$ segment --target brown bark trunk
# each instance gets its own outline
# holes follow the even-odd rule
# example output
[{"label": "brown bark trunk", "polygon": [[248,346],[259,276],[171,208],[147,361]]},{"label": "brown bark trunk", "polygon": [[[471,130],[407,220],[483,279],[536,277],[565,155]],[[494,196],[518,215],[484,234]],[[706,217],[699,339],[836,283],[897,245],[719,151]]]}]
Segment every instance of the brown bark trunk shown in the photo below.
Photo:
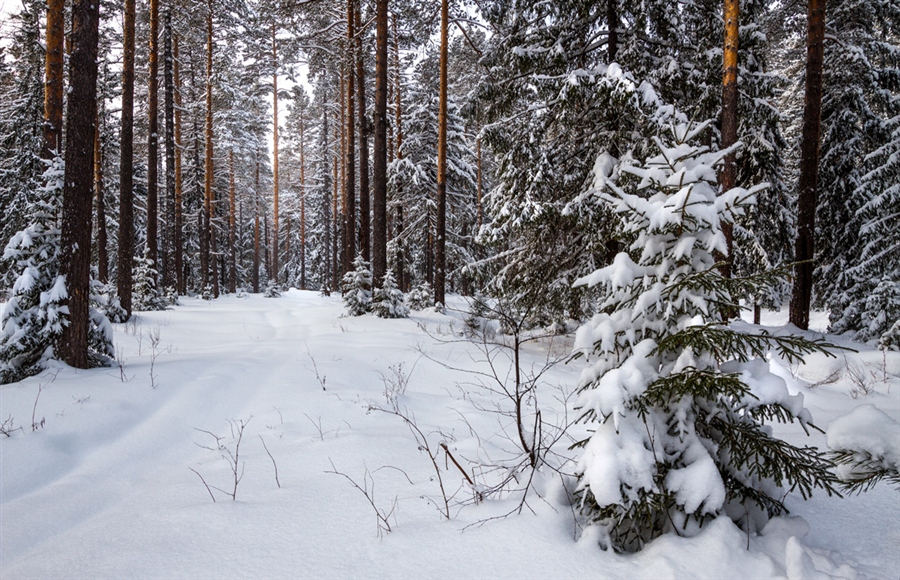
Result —
[{"label": "brown bark trunk", "polygon": [[234,160],[234,153],[231,149],[229,152],[229,265],[228,292],[232,293],[236,292],[237,278],[236,235],[236,198],[235,183]]},{"label": "brown bark trunk", "polygon": [[795,251],[795,275],[790,306],[790,322],[802,329],[808,329],[812,289],[812,274],[813,270],[815,214],[817,199],[822,86],[822,78],[825,30],[825,0],[808,0],[808,30],[804,118],[801,142],[797,235]]},{"label": "brown bark trunk", "polygon": [[347,140],[345,152],[346,158],[346,177],[342,202],[343,216],[342,273],[350,272],[356,255],[355,174],[355,87],[353,71],[354,65],[354,48],[356,43],[354,37],[354,29],[355,17],[354,0],[347,0],[347,26],[346,69],[346,102],[345,119]]},{"label": "brown bark trunk", "polygon": [[332,287],[339,291],[340,288],[340,276],[338,247],[339,241],[339,222],[338,215],[339,183],[338,167],[335,163],[333,171],[332,212],[332,242],[331,263]]},{"label": "brown bark trunk", "polygon": [[186,294],[186,285],[183,258],[183,234],[182,230],[183,216],[182,166],[181,111],[181,92],[178,36],[173,38],[173,71],[174,93],[174,128],[175,164],[175,208],[174,231],[174,264],[177,292],[181,294]]},{"label": "brown bark trunk", "polygon": [[259,203],[260,175],[260,171],[259,152],[257,152],[255,175],[254,206],[254,228],[253,261],[251,277],[253,290],[254,293],[259,293],[260,240],[260,223],[259,216],[260,212]]},{"label": "brown bark trunk", "polygon": [[[722,135],[722,148],[729,148],[737,142],[738,112],[738,53],[739,31],[739,0],[724,0],[724,40],[723,63],[723,92],[721,125]],[[736,155],[733,151],[724,158],[724,164],[719,177],[722,193],[727,192],[736,186],[737,169],[736,164]],[[722,275],[728,278],[732,277],[733,251],[733,223],[723,221],[722,228],[727,248],[727,255],[722,257],[724,264],[721,269]],[[724,314],[729,318],[736,316],[737,312],[731,311]]]},{"label": "brown bark trunk", "polygon": [[214,196],[213,185],[214,171],[213,146],[212,76],[214,40],[213,34],[212,5],[211,0],[208,2],[207,25],[206,91],[205,157],[204,172],[204,195],[205,233],[208,244],[206,250],[206,266],[203,270],[204,288],[209,281],[209,275],[212,274],[213,293],[214,297],[218,297],[218,278],[215,260],[215,237],[213,221]]},{"label": "brown bark trunk", "polygon": [[300,240],[301,244],[300,253],[301,270],[300,275],[300,286],[302,290],[306,290],[306,198],[305,165],[304,122],[303,112],[301,109],[299,122],[300,142],[300,213]]},{"label": "brown bark trunk", "polygon": [[446,256],[445,252],[446,242],[446,160],[447,126],[447,79],[448,57],[448,0],[442,0],[441,17],[440,77],[438,125],[437,191],[436,210],[434,297],[436,303],[445,303],[446,273]]},{"label": "brown bark trunk", "polygon": [[134,258],[133,177],[133,118],[134,84],[135,32],[135,0],[124,0],[123,44],[122,100],[120,144],[120,154],[119,241],[117,259],[117,291],[121,306],[130,317],[132,310],[133,262]]},{"label": "brown bark trunk", "polygon": [[273,216],[272,277],[277,285],[279,276],[279,162],[278,103],[278,72],[276,29],[273,22],[272,29],[273,86]]},{"label": "brown bark trunk", "polygon": [[63,329],[57,353],[68,365],[78,368],[87,368],[89,364],[88,350],[91,237],[94,122],[90,112],[95,110],[97,73],[99,5],[88,0],[74,0],[72,11],[72,31],[71,35],[73,50],[69,60],[69,88],[66,132],[65,171],[63,194],[63,216],[61,234],[60,274],[65,277],[69,324]]},{"label": "brown bark trunk", "polygon": [[370,195],[369,172],[368,124],[366,117],[366,106],[365,73],[363,55],[363,35],[361,20],[361,7],[358,0],[356,0],[355,18],[356,40],[356,70],[358,101],[359,149],[359,248],[364,260],[368,262],[371,258],[370,251]]},{"label": "brown bark trunk", "polygon": [[147,222],[146,257],[152,261],[154,269],[158,271],[160,266],[158,259],[158,129],[158,48],[159,0],[150,0],[149,45],[148,115],[148,158],[147,181]]},{"label": "brown bark trunk", "polygon": [[106,225],[106,213],[103,183],[104,176],[103,169],[103,160],[101,142],[100,117],[99,112],[95,116],[95,128],[93,158],[94,164],[94,189],[97,208],[97,229],[98,280],[105,284],[108,280],[108,241]]},{"label": "brown bark trunk", "polygon": [[44,99],[44,123],[43,127],[44,143],[43,157],[50,160],[57,154],[62,154],[62,137],[64,58],[64,42],[65,4],[64,0],[47,0],[46,33],[45,74]]},{"label": "brown bark trunk", "polygon": [[166,192],[165,197],[166,217],[165,221],[166,227],[163,248],[163,274],[162,279],[164,289],[175,284],[177,293],[177,275],[173,277],[172,255],[175,244],[176,210],[175,141],[174,124],[175,92],[173,64],[173,44],[171,22],[171,11],[167,10],[165,16],[164,45],[164,111],[166,131],[165,140],[166,171],[165,176]]},{"label": "brown bark trunk", "polygon": [[388,0],[376,0],[376,59],[374,113],[374,133],[372,207],[372,243],[373,285],[380,287],[386,271],[387,259],[387,130],[388,36]]}]

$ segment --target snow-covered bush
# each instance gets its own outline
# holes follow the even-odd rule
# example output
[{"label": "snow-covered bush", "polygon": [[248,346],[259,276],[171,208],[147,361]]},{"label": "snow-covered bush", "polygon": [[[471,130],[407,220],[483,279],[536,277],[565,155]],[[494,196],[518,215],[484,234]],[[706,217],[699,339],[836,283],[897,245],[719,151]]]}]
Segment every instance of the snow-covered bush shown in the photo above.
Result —
[{"label": "snow-covered bush", "polygon": [[790,395],[784,380],[772,373],[766,356],[770,348],[792,361],[828,345],[790,336],[775,336],[751,326],[723,321],[723,314],[736,308],[736,297],[756,292],[777,277],[768,272],[749,278],[726,279],[720,274],[715,256],[727,251],[721,223],[734,221],[763,186],[718,193],[716,168],[728,151],[711,152],[690,143],[706,126],[675,125],[665,143],[658,137],[654,140],[659,153],[643,162],[625,156],[621,161],[602,153],[595,166],[593,192],[604,200],[622,217],[627,251],[617,254],[612,264],[581,279],[577,283],[601,289],[604,297],[597,314],[577,332],[576,350],[596,360],[583,372],[578,406],[585,421],[598,423],[590,436],[581,442],[579,497],[584,511],[605,531],[604,542],[618,551],[633,551],[666,531],[692,536],[706,522],[724,513],[744,526],[758,529],[770,516],[784,512],[782,487],[799,491],[806,498],[816,486],[832,493],[835,480],[828,463],[815,448],[793,446],[772,436],[764,422],[798,420],[805,429],[812,421],[800,395]]},{"label": "snow-covered bush", "polygon": [[277,298],[281,297],[281,291],[278,285],[274,280],[270,280],[267,284],[264,294],[264,298]]},{"label": "snow-covered bush", "polygon": [[91,300],[99,310],[103,312],[109,321],[115,323],[123,323],[127,321],[128,315],[124,308],[122,307],[114,285],[104,284],[96,280],[92,280],[92,291]]},{"label": "snow-covered bush", "polygon": [[357,255],[353,263],[354,269],[344,275],[341,285],[346,314],[353,316],[361,316],[372,309],[372,285],[373,277],[370,264],[364,260],[361,255]]},{"label": "snow-covered bush", "polygon": [[861,405],[848,414],[837,419],[830,424],[827,431],[827,445],[832,451],[832,458],[838,465],[837,475],[846,489],[852,492],[866,491],[881,480],[886,480],[900,490],[900,423],[892,419],[885,413],[872,405]]},{"label": "snow-covered bush", "polygon": [[421,311],[434,305],[434,301],[432,287],[426,282],[423,283],[409,291],[406,298],[409,309],[417,311]]},{"label": "snow-covered bush", "polygon": [[167,301],[161,296],[157,287],[157,271],[153,262],[147,257],[145,252],[145,257],[135,257],[134,262],[133,311],[154,311],[165,310],[167,306]]},{"label": "snow-covered bush", "polygon": [[404,295],[397,287],[392,271],[388,268],[383,281],[383,287],[375,289],[373,298],[372,309],[376,316],[383,318],[406,318],[409,314],[409,308],[406,304]]},{"label": "snow-covered bush", "polygon": [[[13,236],[6,247],[3,258],[13,260],[20,274],[13,286],[9,302],[0,321],[0,383],[12,382],[40,372],[54,355],[54,348],[68,322],[68,308],[64,303],[68,295],[64,277],[59,274],[60,232],[58,222],[61,209],[64,171],[63,159],[56,157],[43,175],[46,186],[40,188],[27,211],[32,223]],[[96,309],[95,302],[91,304],[88,343],[90,360],[96,364],[104,364],[112,354],[112,330],[106,317]]]}]

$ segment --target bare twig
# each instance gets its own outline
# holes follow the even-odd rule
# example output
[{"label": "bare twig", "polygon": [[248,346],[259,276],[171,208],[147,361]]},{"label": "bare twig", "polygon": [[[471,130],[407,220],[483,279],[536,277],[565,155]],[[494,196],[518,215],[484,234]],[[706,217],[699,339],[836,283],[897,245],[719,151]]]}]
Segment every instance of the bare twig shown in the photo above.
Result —
[{"label": "bare twig", "polygon": [[199,477],[206,488],[211,498],[215,504],[216,500],[209,486],[201,474],[192,468],[189,467],[190,470],[195,473]]},{"label": "bare twig", "polygon": [[278,488],[281,488],[278,473],[277,465],[274,458],[271,453],[268,449],[266,444],[264,440],[261,435],[258,435],[261,441],[266,452],[272,461],[275,473],[275,477],[276,483]]}]

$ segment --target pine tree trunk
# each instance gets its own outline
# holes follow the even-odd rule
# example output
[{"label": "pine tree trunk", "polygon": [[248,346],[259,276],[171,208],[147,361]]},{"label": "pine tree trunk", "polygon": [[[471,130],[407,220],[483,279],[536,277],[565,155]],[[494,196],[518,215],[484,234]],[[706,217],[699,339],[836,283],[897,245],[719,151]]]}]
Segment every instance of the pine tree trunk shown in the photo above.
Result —
[{"label": "pine tree trunk", "polygon": [[182,103],[181,94],[179,48],[178,36],[173,37],[173,62],[174,102],[175,106],[174,117],[175,163],[175,209],[174,232],[174,265],[176,273],[176,286],[179,294],[186,294],[186,278],[184,269],[183,216],[183,191],[182,168],[182,137],[181,133],[182,119],[181,107]]},{"label": "pine tree trunk", "polygon": [[64,48],[65,0],[47,0],[44,104],[44,123],[43,127],[44,143],[43,157],[48,160],[53,158],[56,154],[62,155],[62,120],[63,116]]},{"label": "pine tree trunk", "polygon": [[74,0],[72,11],[72,27],[71,38],[73,50],[69,60],[69,90],[66,132],[65,173],[63,193],[63,215],[61,233],[60,275],[65,275],[69,324],[63,328],[57,353],[69,366],[86,369],[89,365],[88,350],[91,238],[94,132],[94,121],[90,112],[95,110],[97,73],[99,5],[88,0]]},{"label": "pine tree trunk", "polygon": [[218,298],[218,277],[216,273],[216,265],[213,258],[215,251],[215,240],[213,222],[213,182],[214,174],[213,143],[212,77],[214,40],[213,35],[212,4],[211,0],[208,2],[207,25],[206,87],[205,159],[204,168],[204,209],[205,221],[204,226],[207,243],[203,251],[206,263],[203,267],[203,287],[210,283],[209,277],[212,273],[212,283],[214,287],[214,296]]},{"label": "pine tree trunk", "polygon": [[229,274],[227,291],[232,293],[236,292],[237,280],[236,230],[236,198],[235,183],[234,160],[234,154],[233,149],[229,151]]},{"label": "pine tree trunk", "polygon": [[273,212],[272,265],[272,278],[277,284],[279,277],[279,158],[278,104],[278,67],[276,33],[275,23],[272,27],[273,88]]},{"label": "pine tree trunk", "polygon": [[802,329],[808,329],[812,289],[812,274],[813,270],[815,213],[817,197],[822,87],[822,80],[825,28],[825,0],[808,0],[808,30],[804,118],[801,142],[797,235],[795,251],[795,275],[790,306],[790,322]]},{"label": "pine tree trunk", "polygon": [[332,236],[331,268],[332,280],[332,288],[340,290],[339,245],[340,234],[339,230],[338,207],[338,200],[340,196],[339,189],[339,177],[337,164],[334,165],[333,172],[333,182],[334,180],[332,195],[332,225],[333,229]]},{"label": "pine tree trunk", "polygon": [[446,274],[446,187],[447,107],[447,93],[448,43],[448,0],[442,0],[441,17],[440,76],[438,123],[437,180],[437,198],[435,238],[435,258],[434,295],[435,303],[445,303]]},{"label": "pine tree trunk", "polygon": [[134,249],[135,242],[133,208],[134,204],[133,185],[133,119],[134,85],[135,33],[135,0],[125,0],[124,7],[123,40],[122,103],[120,140],[120,168],[119,221],[117,267],[117,291],[121,306],[129,317],[132,311],[132,296]]},{"label": "pine tree trunk", "polygon": [[259,293],[260,289],[259,282],[260,252],[260,222],[259,218],[260,210],[259,206],[260,172],[259,152],[257,150],[255,174],[255,186],[254,193],[255,197],[254,210],[254,230],[253,259],[251,279],[254,293]]},{"label": "pine tree trunk", "polygon": [[[738,111],[738,53],[739,31],[739,0],[724,0],[723,96],[721,125],[722,147],[727,148],[737,143]],[[727,192],[736,186],[737,169],[736,164],[736,154],[733,152],[725,156],[723,167],[719,176],[719,181],[723,192]],[[722,257],[724,264],[721,269],[722,275],[728,278],[732,276],[733,252],[733,224],[729,222],[722,222],[722,230],[726,241],[727,255]],[[726,317],[730,318],[736,316],[738,312],[725,312]]]},{"label": "pine tree trunk", "polygon": [[376,0],[376,59],[375,80],[373,166],[372,211],[372,248],[373,286],[381,287],[387,265],[387,109],[388,57],[388,0]]},{"label": "pine tree trunk", "polygon": [[[403,157],[402,100],[399,50],[399,38],[396,13],[393,17],[394,42],[393,47],[394,76],[395,122],[395,145],[396,149],[395,158],[400,161]],[[403,192],[398,188],[396,195],[395,236],[397,240],[397,251],[396,262],[398,287],[405,292],[409,290],[409,286],[405,269],[405,244],[403,239],[404,221]]]},{"label": "pine tree trunk", "polygon": [[354,27],[355,19],[354,0],[347,0],[347,43],[345,56],[346,84],[346,109],[345,113],[346,135],[346,178],[342,200],[343,220],[342,274],[350,271],[356,254],[355,244],[356,240],[355,189],[355,121],[355,87],[353,71],[354,65],[354,48],[356,44],[354,37]]},{"label": "pine tree trunk", "polygon": [[148,156],[147,179],[147,222],[146,257],[152,261],[155,270],[159,271],[158,252],[158,121],[158,48],[159,0],[150,0],[150,17],[148,101]]},{"label": "pine tree trunk", "polygon": [[299,128],[300,138],[299,142],[300,166],[300,242],[301,240],[300,257],[301,266],[300,279],[300,286],[302,290],[306,290],[306,255],[307,251],[306,244],[306,196],[305,161],[304,127],[305,123],[303,114],[303,110],[300,111]]},{"label": "pine tree trunk", "polygon": [[98,229],[97,236],[98,279],[105,284],[108,280],[108,239],[106,225],[106,211],[104,195],[103,178],[104,180],[100,124],[100,117],[99,112],[95,116],[95,128],[93,157],[94,167],[94,190],[97,208],[96,216]]},{"label": "pine tree trunk", "polygon": [[370,249],[371,245],[370,234],[370,202],[368,128],[366,116],[366,106],[365,73],[363,55],[363,35],[361,19],[361,7],[358,0],[356,0],[355,19],[355,28],[357,32],[356,47],[356,69],[358,101],[359,152],[359,248],[364,260],[368,262],[371,258]]},{"label": "pine tree trunk", "polygon": [[163,257],[163,287],[176,286],[176,292],[178,287],[177,264],[172,267],[171,260],[175,244],[177,224],[176,174],[175,111],[175,96],[173,43],[171,23],[171,11],[167,9],[165,17],[164,46],[165,123],[166,129],[165,139],[166,171],[165,177],[166,189],[166,230]]}]

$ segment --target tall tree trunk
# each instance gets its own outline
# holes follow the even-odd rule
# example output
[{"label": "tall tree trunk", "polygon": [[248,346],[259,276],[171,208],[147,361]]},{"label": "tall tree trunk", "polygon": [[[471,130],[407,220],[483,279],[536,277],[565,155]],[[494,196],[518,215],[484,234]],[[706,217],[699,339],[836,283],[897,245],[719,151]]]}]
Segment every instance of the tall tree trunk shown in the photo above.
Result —
[{"label": "tall tree trunk", "polygon": [[[330,283],[331,279],[330,262],[327,258],[328,252],[332,242],[331,238],[333,213],[330,212],[330,204],[327,199],[327,195],[323,193],[324,235],[324,244],[325,248],[322,287],[327,295],[333,287]],[[323,125],[322,133],[323,171],[324,180],[323,187],[324,192],[329,191],[328,177],[331,172],[328,164],[331,154],[329,140],[329,134],[328,113],[326,107],[326,98],[324,92],[322,94],[321,107],[324,112],[322,121]]]},{"label": "tall tree trunk", "polygon": [[252,273],[251,277],[253,290],[254,293],[259,293],[260,289],[259,282],[260,252],[260,218],[259,220],[260,208],[259,194],[260,186],[260,168],[259,153],[257,150],[256,160],[254,198],[254,233]]},{"label": "tall tree trunk", "polygon": [[445,303],[446,271],[446,185],[447,109],[447,87],[448,49],[448,0],[442,0],[441,17],[440,76],[438,126],[437,177],[437,203],[436,212],[434,298],[436,303]]},{"label": "tall tree trunk", "polygon": [[355,87],[353,71],[355,62],[354,53],[356,42],[354,37],[355,9],[354,4],[356,0],[347,0],[347,40],[345,66],[346,64],[346,108],[345,117],[347,141],[345,150],[347,171],[342,203],[343,215],[342,274],[350,271],[356,254],[355,159],[355,124],[356,120],[354,116],[355,104]]},{"label": "tall tree trunk", "polygon": [[232,148],[229,152],[229,266],[228,284],[227,291],[232,293],[236,292],[237,278],[236,232],[236,199],[235,182],[234,159],[234,152]]},{"label": "tall tree trunk", "polygon": [[804,119],[801,140],[801,151],[799,185],[797,237],[795,251],[795,275],[790,306],[790,322],[802,329],[808,329],[812,289],[812,274],[813,270],[815,213],[817,198],[822,88],[822,80],[825,28],[825,0],[808,0],[808,29]]},{"label": "tall tree trunk", "polygon": [[615,63],[618,47],[618,27],[619,23],[618,8],[618,0],[607,0],[607,10],[606,15],[608,32],[607,55],[607,64]]},{"label": "tall tree trunk", "polygon": [[339,227],[340,221],[338,218],[338,200],[340,196],[339,187],[339,183],[338,167],[336,162],[333,169],[333,180],[334,182],[332,194],[332,225],[333,229],[332,238],[331,268],[332,280],[332,288],[340,291],[340,282],[341,280],[339,262],[339,242],[340,236]]},{"label": "tall tree trunk", "polygon": [[[395,137],[395,157],[398,161],[403,158],[402,101],[399,47],[399,38],[396,12],[392,16],[393,32],[394,91],[395,107],[395,127],[394,131]],[[396,272],[398,287],[404,292],[410,290],[405,269],[405,244],[403,236],[404,222],[403,192],[398,188],[394,202],[396,207],[395,226],[395,237],[397,241]]]},{"label": "tall tree trunk", "polygon": [[65,174],[63,193],[63,216],[61,234],[60,274],[65,277],[69,324],[63,328],[57,353],[69,365],[78,368],[89,367],[88,349],[91,237],[94,122],[90,112],[95,111],[97,73],[99,5],[89,0],[74,0],[72,11],[72,27],[71,38],[73,49],[69,61],[69,87],[66,131]]},{"label": "tall tree trunk", "polygon": [[203,276],[205,280],[204,286],[209,282],[208,275],[212,273],[212,282],[214,290],[214,296],[218,298],[218,283],[217,266],[214,259],[215,251],[215,237],[213,219],[214,198],[213,184],[214,172],[213,145],[212,77],[214,41],[213,37],[212,0],[209,0],[207,18],[207,47],[206,70],[206,114],[205,137],[204,190],[204,205],[206,237],[208,244],[206,250],[206,265]]},{"label": "tall tree trunk", "polygon": [[300,279],[300,286],[302,290],[306,289],[306,197],[305,164],[304,121],[304,112],[301,108],[299,123],[300,141],[299,139],[300,155],[300,238],[301,244],[300,253],[301,268]]},{"label": "tall tree trunk", "polygon": [[174,101],[173,52],[171,20],[171,11],[166,9],[165,18],[164,43],[164,81],[165,95],[164,109],[166,131],[165,140],[166,171],[165,175],[166,191],[166,211],[163,259],[163,287],[169,287],[175,282],[175,278],[171,261],[172,250],[174,246],[176,221],[175,217],[176,209],[175,142]]},{"label": "tall tree trunk", "polygon": [[356,45],[356,68],[358,100],[359,152],[359,241],[360,251],[364,260],[370,261],[371,257],[370,250],[371,243],[370,236],[370,218],[369,150],[368,143],[369,126],[366,117],[366,100],[365,77],[363,46],[363,32],[361,20],[361,7],[358,0],[355,12],[355,27],[357,32]]},{"label": "tall tree trunk", "polygon": [[[723,94],[721,127],[723,148],[732,147],[737,141],[738,113],[738,53],[739,31],[739,0],[724,0]],[[732,152],[725,156],[723,167],[719,176],[719,182],[724,193],[736,186],[737,169],[736,164],[736,153]],[[727,251],[721,271],[724,276],[730,278],[732,274],[733,256],[733,223],[723,221],[722,228],[726,243]],[[736,316],[737,312],[725,312],[727,318]]]},{"label": "tall tree trunk", "polygon": [[104,178],[101,140],[100,113],[95,114],[95,129],[93,155],[94,171],[94,189],[97,207],[96,217],[98,230],[97,239],[98,269],[98,279],[105,284],[108,280],[108,241],[106,225],[106,212],[103,182]]},{"label": "tall tree trunk", "polygon": [[46,34],[45,73],[44,100],[44,118],[43,131],[44,139],[43,158],[50,160],[57,154],[62,154],[61,140],[62,136],[64,59],[64,42],[65,4],[64,0],[47,0]]},{"label": "tall tree trunk", "polygon": [[279,275],[279,154],[278,109],[278,70],[276,28],[273,21],[272,28],[272,48],[273,70],[273,207],[273,218],[272,275],[276,284],[278,283]]},{"label": "tall tree trunk", "polygon": [[174,102],[175,107],[174,114],[174,140],[175,158],[174,162],[175,172],[175,207],[174,230],[174,265],[176,277],[176,285],[178,294],[186,294],[186,285],[183,258],[183,227],[182,154],[181,149],[182,145],[181,134],[181,92],[178,36],[173,38],[173,62]]},{"label": "tall tree trunk", "polygon": [[373,285],[381,286],[387,267],[387,217],[386,213],[387,199],[387,104],[388,64],[388,0],[376,0],[376,60],[375,83],[374,118],[373,183],[372,194],[372,243]]},{"label": "tall tree trunk", "polygon": [[147,222],[146,257],[152,261],[155,270],[159,271],[158,252],[158,114],[158,52],[159,0],[150,0],[149,11],[150,15],[148,102],[148,157],[147,180]]},{"label": "tall tree trunk", "polygon": [[125,0],[124,5],[123,40],[122,101],[120,144],[120,170],[119,221],[117,267],[117,291],[121,306],[130,317],[132,310],[133,263],[135,242],[133,208],[134,204],[133,185],[133,119],[134,85],[135,33],[135,0]]}]

